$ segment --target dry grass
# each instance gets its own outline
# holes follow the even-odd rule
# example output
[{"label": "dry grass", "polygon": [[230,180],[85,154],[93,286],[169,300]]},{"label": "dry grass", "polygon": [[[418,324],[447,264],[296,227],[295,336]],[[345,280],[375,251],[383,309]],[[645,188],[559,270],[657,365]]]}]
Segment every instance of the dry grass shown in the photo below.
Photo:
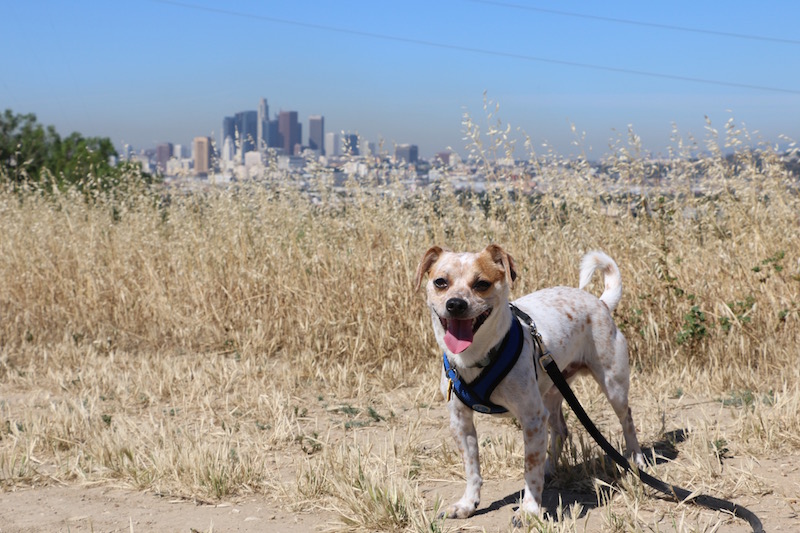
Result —
[{"label": "dry grass", "polygon": [[[438,482],[461,479],[461,467],[435,394],[439,363],[421,296],[412,292],[412,275],[421,253],[433,243],[475,250],[494,240],[510,250],[521,269],[516,295],[554,284],[576,285],[580,254],[598,247],[614,257],[622,269],[626,292],[616,318],[630,342],[633,367],[633,403],[643,442],[651,444],[686,421],[674,412],[695,399],[712,400],[716,414],[691,421],[675,467],[663,473],[669,479],[733,498],[765,490],[746,462],[722,471],[722,458],[797,453],[800,448],[800,377],[797,363],[800,273],[797,183],[770,148],[723,158],[712,130],[703,156],[688,142],[676,140],[674,157],[662,179],[645,180],[658,166],[641,155],[635,135],[615,147],[599,175],[587,163],[531,154],[532,167],[486,165],[490,185],[487,195],[455,194],[445,176],[436,187],[411,191],[386,168],[376,166],[362,183],[334,193],[323,170],[315,172],[307,191],[273,173],[266,182],[159,197],[160,192],[87,202],[80,194],[0,191],[0,485],[5,488],[44,483],[112,483],[203,501],[259,492],[284,501],[288,512],[322,508],[340,517],[336,529],[445,531],[453,525],[435,520]],[[597,451],[576,431],[556,485],[592,491],[589,474],[613,483],[614,503],[603,507],[601,528],[610,531],[650,529],[715,531],[716,523],[686,507],[660,512],[635,483],[615,482],[596,460]],[[482,421],[484,475],[519,479],[522,445],[512,422]],[[485,136],[469,122],[475,153],[490,160],[509,148],[506,129],[495,123]],[[590,383],[578,390],[610,435],[618,429]],[[538,525],[552,531],[582,531],[586,525],[577,509],[558,509],[563,519]],[[730,124],[724,143],[734,146],[745,135]],[[536,195],[525,195],[535,181]]]}]

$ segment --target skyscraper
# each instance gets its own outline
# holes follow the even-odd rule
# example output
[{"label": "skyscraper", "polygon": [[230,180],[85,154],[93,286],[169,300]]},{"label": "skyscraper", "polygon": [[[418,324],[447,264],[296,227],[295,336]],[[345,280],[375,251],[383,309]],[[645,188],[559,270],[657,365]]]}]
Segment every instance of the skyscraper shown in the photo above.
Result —
[{"label": "skyscraper", "polygon": [[396,146],[395,153],[395,159],[398,161],[402,160],[409,164],[418,162],[418,149],[417,145],[411,144],[401,144]]},{"label": "skyscraper", "polygon": [[197,176],[207,176],[211,167],[211,158],[212,148],[211,139],[208,137],[195,137],[193,142],[194,146],[194,171]]},{"label": "skyscraper", "polygon": [[325,155],[324,138],[324,117],[320,115],[311,115],[309,118],[309,141],[308,145],[310,149],[319,151],[321,155]]},{"label": "skyscraper", "polygon": [[343,153],[346,155],[356,156],[359,155],[359,149],[358,134],[345,134],[343,137]]},{"label": "skyscraper", "polygon": [[265,98],[261,98],[259,104],[257,122],[257,149],[263,156],[270,144],[270,130],[269,109],[267,101]]},{"label": "skyscraper", "polygon": [[282,137],[279,130],[279,122],[276,114],[275,119],[269,121],[269,134],[268,147],[273,148],[283,148],[283,142]]},{"label": "skyscraper", "polygon": [[286,155],[294,155],[294,148],[296,144],[302,144],[300,125],[298,121],[298,113],[295,111],[281,111],[279,115],[278,122],[279,132],[282,137],[283,143],[282,147]]},{"label": "skyscraper", "polygon": [[235,145],[236,137],[236,122],[234,117],[224,117],[223,121],[222,130],[222,137],[220,140],[220,145],[224,146],[227,140],[230,139],[230,145],[233,146]]},{"label": "skyscraper", "polygon": [[157,171],[163,174],[166,170],[167,163],[173,155],[173,143],[162,143],[157,145],[156,150],[156,159]]},{"label": "skyscraper", "polygon": [[241,147],[241,162],[243,162],[245,153],[255,150],[258,137],[258,115],[256,111],[243,111],[235,114],[236,127],[238,135],[238,140]]},{"label": "skyscraper", "polygon": [[325,136],[325,154],[330,157],[335,157],[341,155],[341,142],[339,134],[332,132],[328,132]]}]

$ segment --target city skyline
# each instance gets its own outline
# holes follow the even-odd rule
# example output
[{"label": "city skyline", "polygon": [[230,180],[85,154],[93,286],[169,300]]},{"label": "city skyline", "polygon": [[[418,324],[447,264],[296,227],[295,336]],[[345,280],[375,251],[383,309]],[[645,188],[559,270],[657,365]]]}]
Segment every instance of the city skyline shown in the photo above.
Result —
[{"label": "city skyline", "polygon": [[[550,149],[564,155],[584,151],[591,157],[603,156],[615,139],[625,140],[629,123],[647,151],[658,154],[673,146],[673,123],[682,139],[705,139],[708,115],[712,127],[723,132],[729,118],[746,125],[755,141],[782,142],[780,134],[800,138],[800,40],[793,39],[800,4],[700,3],[678,0],[669,4],[622,2],[603,3],[509,2],[470,0],[376,5],[357,0],[346,5],[302,0],[290,3],[241,2],[233,6],[220,0],[89,2],[75,4],[41,0],[5,5],[0,44],[12,51],[1,59],[0,106],[21,113],[34,112],[42,123],[54,125],[63,136],[77,130],[84,135],[109,137],[119,149],[125,142],[138,148],[154,148],[165,141],[190,147],[197,136],[221,137],[221,118],[237,110],[258,110],[258,97],[266,95],[275,109],[299,110],[298,122],[309,126],[309,116],[325,116],[325,131],[350,132],[389,145],[415,143],[424,159],[450,147],[465,155],[468,151],[462,119],[467,113],[484,133],[499,119],[519,145],[518,158],[527,155],[521,145],[527,135],[538,152]],[[490,102],[484,110],[484,93]]]}]

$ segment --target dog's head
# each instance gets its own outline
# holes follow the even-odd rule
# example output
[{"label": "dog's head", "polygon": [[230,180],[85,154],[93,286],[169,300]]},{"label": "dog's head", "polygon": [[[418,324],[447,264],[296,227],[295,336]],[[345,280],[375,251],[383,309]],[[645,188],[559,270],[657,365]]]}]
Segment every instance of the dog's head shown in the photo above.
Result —
[{"label": "dog's head", "polygon": [[476,253],[446,251],[437,246],[430,248],[424,255],[416,271],[416,289],[421,286],[424,276],[428,274],[427,301],[432,313],[437,340],[445,345],[450,352],[457,355],[471,347],[476,339],[485,339],[480,344],[482,348],[494,344],[487,344],[497,335],[497,331],[482,331],[482,327],[496,315],[495,310],[499,309],[504,313],[508,302],[510,288],[516,278],[516,273],[513,258],[498,245],[490,244],[483,251]]}]

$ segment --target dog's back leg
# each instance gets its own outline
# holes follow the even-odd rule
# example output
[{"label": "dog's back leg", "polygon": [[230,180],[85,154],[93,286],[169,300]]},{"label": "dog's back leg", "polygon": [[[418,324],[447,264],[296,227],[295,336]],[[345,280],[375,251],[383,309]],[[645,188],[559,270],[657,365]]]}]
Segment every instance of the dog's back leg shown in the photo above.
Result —
[{"label": "dog's back leg", "polygon": [[543,397],[544,404],[549,414],[549,432],[550,438],[548,455],[545,466],[545,474],[551,477],[555,472],[556,466],[560,457],[563,445],[568,436],[568,429],[563,415],[562,404],[563,397],[556,387],[552,387]]},{"label": "dog's back leg", "polygon": [[628,357],[627,343],[621,332],[617,331],[614,339],[607,348],[614,353],[613,358],[604,360],[607,364],[603,366],[603,358],[598,358],[598,364],[589,365],[589,369],[595,379],[602,388],[621,424],[625,443],[625,455],[632,457],[638,468],[643,468],[645,464],[629,405],[629,387],[630,371]]}]

